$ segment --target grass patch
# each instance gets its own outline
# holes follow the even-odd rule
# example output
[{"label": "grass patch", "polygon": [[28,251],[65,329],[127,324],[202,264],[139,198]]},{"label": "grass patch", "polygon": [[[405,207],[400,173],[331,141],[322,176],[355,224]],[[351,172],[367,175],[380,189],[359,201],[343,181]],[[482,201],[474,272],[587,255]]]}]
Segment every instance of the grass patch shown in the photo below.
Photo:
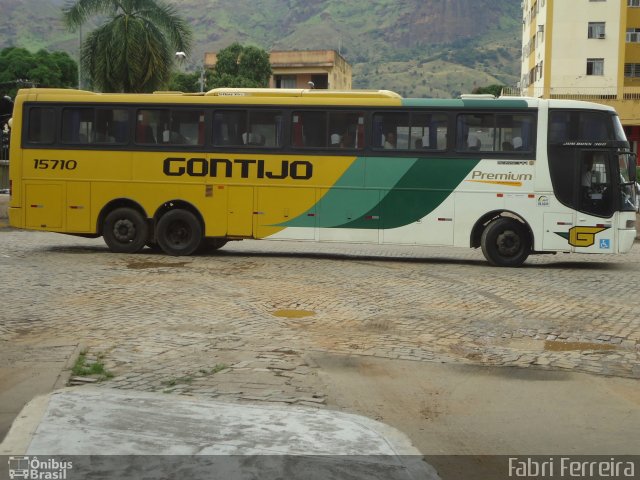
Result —
[{"label": "grass patch", "polygon": [[228,365],[227,365],[223,363],[219,363],[221,364],[217,364],[210,370],[209,374],[214,374],[219,372],[228,368]]},{"label": "grass patch", "polygon": [[73,376],[88,377],[98,377],[97,379],[101,381],[112,378],[114,375],[106,369],[102,361],[103,356],[99,355],[96,361],[89,362],[87,359],[87,350],[80,353],[73,366],[71,372]]}]

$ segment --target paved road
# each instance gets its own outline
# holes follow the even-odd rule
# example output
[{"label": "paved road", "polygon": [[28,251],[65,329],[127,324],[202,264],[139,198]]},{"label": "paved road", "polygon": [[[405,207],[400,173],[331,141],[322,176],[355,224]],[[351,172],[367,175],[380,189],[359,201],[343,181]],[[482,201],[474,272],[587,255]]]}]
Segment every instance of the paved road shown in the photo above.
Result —
[{"label": "paved road", "polygon": [[[577,372],[630,379],[640,378],[640,303],[636,294],[640,279],[640,243],[626,256],[551,255],[531,257],[522,269],[490,268],[479,251],[463,249],[248,241],[231,243],[218,253],[179,259],[148,251],[137,255],[109,254],[102,241],[0,228],[0,273],[3,285],[0,338],[4,353],[18,360],[44,341],[69,349],[80,341],[88,348],[89,358],[100,358],[115,376],[104,384],[116,388],[192,394],[215,398],[317,406],[325,405],[331,397],[318,372],[318,358],[348,356],[374,360],[398,359],[420,365],[443,363],[460,366],[506,366],[537,371]],[[60,351],[52,348],[38,353],[55,357]]]}]

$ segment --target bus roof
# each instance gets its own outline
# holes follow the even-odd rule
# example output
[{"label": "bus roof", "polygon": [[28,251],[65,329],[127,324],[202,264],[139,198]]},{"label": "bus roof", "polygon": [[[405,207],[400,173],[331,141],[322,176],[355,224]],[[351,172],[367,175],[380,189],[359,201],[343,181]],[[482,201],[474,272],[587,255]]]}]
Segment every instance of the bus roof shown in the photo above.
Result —
[{"label": "bus roof", "polygon": [[100,93],[82,90],[54,88],[31,88],[19,90],[16,100],[52,102],[69,101],[71,97],[77,97],[78,101],[100,102],[147,103],[173,103],[178,98],[186,104],[194,104],[211,103],[228,105],[242,103],[250,104],[315,105],[328,105],[393,106],[435,108],[509,109],[536,108],[546,103],[549,108],[607,110],[615,113],[615,108],[607,105],[577,100],[553,99],[549,100],[532,97],[497,97],[482,95],[464,95],[457,99],[417,98],[403,98],[398,93],[387,90],[345,90],[246,88],[218,88],[202,93],[187,93],[175,91],[160,91],[148,94]]},{"label": "bus roof", "polygon": [[31,88],[19,90],[16,100],[27,101],[59,102],[71,101],[105,103],[147,103],[222,104],[251,104],[314,105],[401,106],[402,98],[399,94],[386,90],[334,90],[316,89],[312,90],[298,89],[280,89],[220,88],[202,93],[186,93],[174,91],[160,91],[149,94],[101,93],[70,89]]},{"label": "bus roof", "polygon": [[218,88],[209,91],[205,95],[209,96],[272,97],[310,97],[337,98],[390,98],[401,99],[402,97],[398,93],[387,90],[338,90],[316,89],[286,89],[264,88]]}]

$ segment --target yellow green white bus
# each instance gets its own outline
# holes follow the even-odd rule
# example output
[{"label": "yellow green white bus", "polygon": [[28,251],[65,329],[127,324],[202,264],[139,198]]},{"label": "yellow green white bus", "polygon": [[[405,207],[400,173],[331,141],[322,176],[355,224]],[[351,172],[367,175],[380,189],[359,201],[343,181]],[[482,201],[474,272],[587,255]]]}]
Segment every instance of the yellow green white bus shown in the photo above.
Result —
[{"label": "yellow green white bus", "polygon": [[146,246],[157,246],[170,255],[188,255],[206,248],[217,249],[230,240],[259,239],[480,247],[491,265],[520,266],[530,254],[563,252],[622,253],[630,250],[635,238],[635,163],[615,110],[598,104],[573,101],[471,96],[451,100],[405,99],[390,91],[347,91],[225,88],[203,93],[106,94],[62,89],[26,89],[19,91],[15,103],[10,152],[10,224],[14,227],[104,238],[112,252],[136,253]]}]

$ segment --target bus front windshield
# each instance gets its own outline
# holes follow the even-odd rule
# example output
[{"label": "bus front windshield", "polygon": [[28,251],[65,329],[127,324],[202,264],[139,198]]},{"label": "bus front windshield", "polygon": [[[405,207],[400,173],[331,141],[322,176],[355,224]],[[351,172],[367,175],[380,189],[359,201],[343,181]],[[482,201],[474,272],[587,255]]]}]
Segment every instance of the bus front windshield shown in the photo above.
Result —
[{"label": "bus front windshield", "polygon": [[625,134],[624,129],[618,115],[613,115],[614,131],[615,136],[615,140],[619,141],[626,142],[628,141]]},{"label": "bus front windshield", "polygon": [[[636,173],[636,158],[638,157],[629,150],[624,149],[618,152],[618,162],[621,202],[621,207],[623,211],[633,211],[637,210]],[[614,115],[613,117],[615,140],[627,143],[627,139],[622,125],[618,116]]]},{"label": "bus front windshield", "polygon": [[627,151],[618,152],[618,161],[620,184],[621,206],[623,211],[637,211],[635,163],[636,155]]}]

